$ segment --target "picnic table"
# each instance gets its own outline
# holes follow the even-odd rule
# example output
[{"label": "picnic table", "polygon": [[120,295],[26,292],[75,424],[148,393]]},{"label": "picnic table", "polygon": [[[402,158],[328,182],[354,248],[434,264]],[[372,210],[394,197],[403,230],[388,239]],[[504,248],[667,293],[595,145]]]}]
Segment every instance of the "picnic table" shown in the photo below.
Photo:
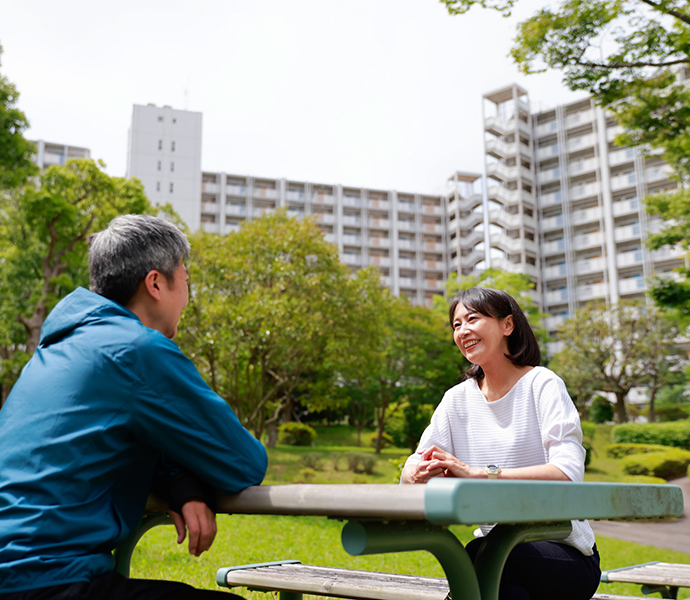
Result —
[{"label": "picnic table", "polygon": [[[251,487],[236,495],[220,497],[218,513],[307,516],[324,516],[347,521],[342,530],[342,545],[353,556],[380,553],[426,550],[433,554],[443,569],[453,598],[465,600],[497,600],[501,573],[507,557],[516,544],[525,541],[565,539],[571,532],[571,520],[583,519],[606,520],[646,519],[677,516],[683,513],[683,497],[680,487],[667,485],[490,480],[436,478],[423,485],[352,484],[268,485]],[[132,551],[142,534],[151,527],[165,522],[164,505],[152,503],[138,531],[116,551],[116,569],[128,575]],[[496,523],[473,563],[462,544],[447,528],[454,524],[475,525],[482,523]],[[300,595],[283,589],[282,600],[296,598]]]}]

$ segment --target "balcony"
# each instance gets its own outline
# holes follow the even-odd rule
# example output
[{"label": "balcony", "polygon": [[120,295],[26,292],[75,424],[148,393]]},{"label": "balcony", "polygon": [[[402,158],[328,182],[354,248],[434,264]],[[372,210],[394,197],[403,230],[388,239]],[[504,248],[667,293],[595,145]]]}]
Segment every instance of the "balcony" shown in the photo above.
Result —
[{"label": "balcony", "polygon": [[618,242],[629,241],[633,240],[640,239],[641,233],[641,227],[639,223],[635,223],[627,226],[615,228],[614,233],[615,241]]},{"label": "balcony", "polygon": [[577,235],[573,237],[573,249],[578,250],[600,246],[604,243],[604,235],[601,231],[597,231],[581,235]]},{"label": "balcony", "polygon": [[568,129],[575,127],[581,126],[592,122],[594,118],[594,111],[590,109],[583,111],[566,116],[565,121],[565,127]]},{"label": "balcony", "polygon": [[438,290],[443,290],[444,284],[442,280],[438,279],[433,279],[427,278],[424,282],[425,289]]},{"label": "balcony", "polygon": [[538,176],[538,180],[540,184],[544,184],[549,182],[556,181],[560,179],[560,168],[556,166],[556,168],[540,171]]},{"label": "balcony", "polygon": [[383,247],[387,248],[390,247],[390,238],[386,237],[377,236],[369,238],[369,246],[378,247]]},{"label": "balcony", "polygon": [[531,181],[532,177],[531,172],[527,169],[516,165],[510,166],[498,162],[495,162],[487,164],[486,169],[487,177],[492,177],[499,180],[506,181],[513,181],[518,179],[518,176]]},{"label": "balcony", "polygon": [[247,207],[243,204],[227,203],[225,211],[227,215],[236,216],[245,216],[247,212]]},{"label": "balcony", "polygon": [[406,289],[416,289],[416,279],[411,277],[399,277],[399,287]]},{"label": "balcony", "polygon": [[425,233],[432,233],[442,235],[445,233],[445,229],[442,225],[437,223],[423,222],[422,225],[422,231]]},{"label": "balcony", "polygon": [[547,267],[544,270],[544,278],[548,280],[552,279],[563,278],[567,276],[567,265],[564,263],[561,264]]},{"label": "balcony", "polygon": [[442,261],[432,260],[423,260],[423,265],[424,269],[429,270],[433,270],[444,271],[444,264]]},{"label": "balcony", "polygon": [[341,257],[342,262],[349,266],[359,266],[362,264],[362,260],[361,255],[348,253],[343,253]]},{"label": "balcony", "polygon": [[207,222],[202,222],[201,227],[204,231],[208,233],[212,233],[216,234],[220,233],[220,227],[219,223]]},{"label": "balcony", "polygon": [[444,212],[442,206],[433,204],[423,203],[422,206],[422,214],[428,215],[443,216]]},{"label": "balcony", "polygon": [[555,157],[559,155],[559,144],[552,144],[550,145],[541,147],[537,151],[537,159],[541,161],[546,159]]},{"label": "balcony", "polygon": [[219,186],[217,183],[213,182],[202,182],[202,192],[210,193],[215,194],[219,193]]},{"label": "balcony", "polygon": [[372,209],[376,209],[388,211],[390,210],[391,206],[390,202],[388,200],[378,199],[370,199],[367,203],[368,208]]},{"label": "balcony", "polygon": [[638,250],[620,253],[616,257],[616,264],[618,268],[628,267],[633,266],[641,266],[643,262],[643,254],[642,249]]},{"label": "balcony", "polygon": [[619,216],[627,214],[639,213],[640,203],[637,199],[628,200],[615,202],[612,204],[614,216]]},{"label": "balcony", "polygon": [[569,315],[567,314],[554,316],[549,317],[544,320],[544,325],[549,331],[553,331],[557,330],[562,323],[567,319]]},{"label": "balcony", "polygon": [[361,217],[354,215],[343,215],[342,222],[344,226],[355,227],[360,227],[362,223]]},{"label": "balcony", "polygon": [[570,138],[567,142],[567,150],[570,154],[570,152],[576,152],[597,145],[597,140],[596,135],[592,134]]},{"label": "balcony", "polygon": [[669,179],[672,173],[671,168],[667,165],[662,165],[652,168],[648,168],[645,172],[645,180],[650,183],[656,182],[664,180]]},{"label": "balcony", "polygon": [[398,268],[413,269],[417,269],[417,263],[415,259],[404,257],[400,257],[398,260]]},{"label": "balcony", "polygon": [[625,174],[616,176],[611,178],[610,183],[612,191],[616,191],[627,188],[635,188],[637,181],[637,177],[635,172],[631,172]]},{"label": "balcony", "polygon": [[312,214],[318,224],[324,224],[333,225],[335,222],[335,216],[331,213],[318,212]]},{"label": "balcony", "polygon": [[544,243],[541,249],[544,256],[550,255],[561,254],[565,252],[565,240],[563,239],[553,241]]},{"label": "balcony", "polygon": [[514,142],[510,144],[498,139],[488,139],[485,144],[486,153],[499,158],[506,158],[516,156],[517,152],[517,143]]},{"label": "balcony", "polygon": [[561,341],[554,342],[547,342],[547,353],[550,358],[565,348],[565,343]]},{"label": "balcony", "polygon": [[258,198],[277,199],[277,191],[275,188],[261,187],[255,187],[252,193],[253,197]]},{"label": "balcony", "polygon": [[303,202],[306,200],[306,195],[304,191],[292,190],[288,190],[286,194],[286,198],[288,201]]},{"label": "balcony", "polygon": [[415,240],[405,239],[398,239],[397,244],[398,248],[402,249],[411,250],[415,250],[417,246]]},{"label": "balcony", "polygon": [[647,286],[646,282],[644,278],[640,276],[641,277],[636,277],[624,279],[619,280],[619,292],[621,295],[626,294],[637,294],[645,292],[647,290]]},{"label": "balcony", "polygon": [[572,225],[582,225],[588,223],[601,221],[602,215],[602,211],[601,207],[593,207],[588,209],[574,211],[571,215],[571,221]]},{"label": "balcony", "polygon": [[667,246],[651,252],[651,257],[653,262],[664,262],[672,260],[677,260],[682,261],[685,257],[685,253],[684,249],[678,246],[673,246],[671,247]]},{"label": "balcony", "polygon": [[599,182],[592,182],[585,184],[571,187],[568,192],[570,200],[577,200],[585,198],[598,196],[601,190],[601,186]]},{"label": "balcony", "polygon": [[568,166],[568,175],[571,177],[579,176],[588,173],[592,173],[596,172],[599,166],[599,161],[596,157],[584,160],[572,162]]},{"label": "balcony", "polygon": [[543,208],[555,205],[558,205],[562,203],[562,194],[560,190],[559,191],[543,194],[539,198],[539,205]]},{"label": "balcony", "polygon": [[568,303],[569,295],[568,290],[565,288],[557,290],[546,292],[545,297],[545,301],[547,305],[551,305]]},{"label": "balcony", "polygon": [[496,116],[485,118],[484,125],[485,130],[490,132],[498,136],[504,136],[508,134],[513,133],[518,129],[524,133],[530,135],[529,126],[519,119],[511,118],[513,119],[507,120]]},{"label": "balcony", "polygon": [[253,218],[260,218],[271,214],[276,211],[274,207],[255,206],[252,213]]},{"label": "balcony", "polygon": [[342,237],[342,241],[343,245],[356,246],[361,246],[361,237],[357,235],[349,234],[344,234]]},{"label": "balcony", "polygon": [[[245,197],[247,194],[247,187],[241,185],[227,184],[226,187],[226,195],[240,197]],[[214,183],[210,185],[215,185]]]},{"label": "balcony", "polygon": [[330,205],[334,204],[334,196],[331,194],[323,192],[313,192],[311,198],[312,203]]},{"label": "balcony", "polygon": [[602,256],[593,258],[576,261],[574,265],[574,271],[576,275],[585,275],[604,271],[606,267],[606,261]]},{"label": "balcony", "polygon": [[589,285],[579,286],[576,291],[576,296],[578,301],[588,301],[601,298],[605,298],[608,294],[608,284],[604,283],[597,283]]},{"label": "balcony", "polygon": [[634,161],[635,156],[635,152],[633,148],[624,148],[626,149],[617,150],[610,153],[608,157],[608,161],[610,166],[615,166],[626,163]]},{"label": "balcony", "polygon": [[531,194],[523,190],[511,190],[499,185],[493,185],[488,188],[488,199],[495,199],[500,201],[505,204],[514,204],[523,201],[533,202],[533,198]]},{"label": "balcony", "polygon": [[397,229],[401,231],[408,231],[412,232],[416,231],[416,225],[414,220],[409,220],[398,220],[397,225]]},{"label": "balcony", "polygon": [[357,196],[349,195],[344,195],[342,199],[343,206],[354,207],[359,208],[362,206],[362,202],[361,197]]},{"label": "balcony", "polygon": [[541,124],[536,127],[536,137],[542,137],[556,133],[558,130],[558,122],[555,118],[554,120]]},{"label": "balcony", "polygon": [[562,229],[564,225],[564,219],[562,214],[552,217],[546,218],[541,221],[541,230],[545,232],[550,231]]},{"label": "balcony", "polygon": [[427,251],[438,252],[444,252],[445,248],[444,244],[437,242],[425,240],[422,245],[423,249]]},{"label": "balcony", "polygon": [[609,127],[607,130],[607,140],[609,141],[613,141],[615,137],[624,132],[624,128],[619,125],[615,125],[617,126]]},{"label": "balcony", "polygon": [[201,202],[201,209],[203,213],[212,214],[220,214],[220,207],[218,203],[214,202]]},{"label": "balcony", "polygon": [[369,228],[390,230],[391,226],[391,222],[387,219],[383,218],[370,218],[368,221],[368,226]]},{"label": "balcony", "polygon": [[389,257],[385,256],[374,255],[370,255],[369,260],[369,265],[375,265],[381,267],[390,267],[391,261]]}]

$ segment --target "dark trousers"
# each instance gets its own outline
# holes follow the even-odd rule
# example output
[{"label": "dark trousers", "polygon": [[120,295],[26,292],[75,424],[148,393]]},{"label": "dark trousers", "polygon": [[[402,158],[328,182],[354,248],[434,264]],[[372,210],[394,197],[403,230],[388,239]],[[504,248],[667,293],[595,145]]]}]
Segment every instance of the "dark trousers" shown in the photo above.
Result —
[{"label": "dark trousers", "polygon": [[116,573],[112,572],[96,577],[90,582],[79,582],[4,594],[0,593],[0,600],[234,600],[243,600],[240,596],[222,591],[200,590],[183,583],[168,581],[133,579],[128,579]]},{"label": "dark trousers", "polygon": [[[509,555],[502,576],[498,600],[590,600],[598,586],[601,574],[599,555],[595,544],[593,556],[585,556],[574,547],[550,541],[519,543]],[[468,543],[466,548],[473,562],[483,539],[478,538]]]}]

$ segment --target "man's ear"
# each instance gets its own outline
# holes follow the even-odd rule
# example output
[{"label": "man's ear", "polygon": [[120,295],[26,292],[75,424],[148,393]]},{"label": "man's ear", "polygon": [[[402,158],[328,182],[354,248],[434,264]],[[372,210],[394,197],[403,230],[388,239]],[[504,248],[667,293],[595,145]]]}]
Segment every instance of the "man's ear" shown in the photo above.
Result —
[{"label": "man's ear", "polygon": [[157,300],[161,300],[161,288],[164,282],[163,281],[164,277],[163,274],[156,270],[151,270],[143,280],[142,285],[145,291],[153,298]]}]

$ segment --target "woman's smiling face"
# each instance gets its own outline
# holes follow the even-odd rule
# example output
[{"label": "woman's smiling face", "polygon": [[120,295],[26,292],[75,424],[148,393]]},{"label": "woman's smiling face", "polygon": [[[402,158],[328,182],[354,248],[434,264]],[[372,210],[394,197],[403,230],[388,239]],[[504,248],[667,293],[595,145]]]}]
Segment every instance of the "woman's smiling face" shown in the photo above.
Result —
[{"label": "woman's smiling face", "polygon": [[469,362],[480,365],[485,364],[490,360],[503,359],[508,351],[508,336],[513,332],[513,319],[511,314],[501,320],[480,313],[459,303],[456,308],[453,322],[454,340],[462,353]]}]

